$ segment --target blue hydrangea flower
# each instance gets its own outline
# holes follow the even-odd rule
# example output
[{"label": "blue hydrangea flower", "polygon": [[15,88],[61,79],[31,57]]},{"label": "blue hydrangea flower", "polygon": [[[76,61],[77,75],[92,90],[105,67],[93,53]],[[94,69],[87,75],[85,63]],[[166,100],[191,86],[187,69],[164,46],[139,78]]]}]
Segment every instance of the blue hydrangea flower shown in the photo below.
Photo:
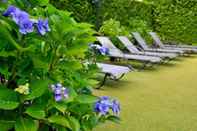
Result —
[{"label": "blue hydrangea flower", "polygon": [[62,94],[62,90],[61,87],[56,87],[54,91],[55,94]]},{"label": "blue hydrangea flower", "polygon": [[105,47],[101,47],[100,49],[99,47],[99,50],[102,55],[106,55],[109,54],[109,49]]},{"label": "blue hydrangea flower", "polygon": [[64,99],[67,99],[69,96],[68,89],[62,86],[62,84],[58,83],[59,84],[51,85],[50,87],[54,94],[55,101],[59,102],[60,101]]},{"label": "blue hydrangea flower", "polygon": [[33,32],[34,29],[33,24],[34,24],[29,18],[29,14],[27,12],[23,11],[22,11],[19,9],[13,6],[9,6],[7,10],[2,14],[5,16],[11,16],[13,20],[19,27],[19,29],[20,33],[25,34]]},{"label": "blue hydrangea flower", "polygon": [[9,6],[7,10],[2,14],[7,17],[10,16],[11,16],[13,20],[19,27],[19,29],[20,33],[25,34],[33,32],[34,28],[34,24],[36,24],[38,32],[42,35],[47,34],[45,33],[50,31],[50,30],[48,22],[48,19],[44,20],[40,19],[38,20],[34,20],[29,18],[29,14],[27,12],[23,11],[22,11],[19,9],[11,5],[12,6]]},{"label": "blue hydrangea flower", "polygon": [[112,110],[115,115],[119,115],[120,111],[120,105],[118,101],[117,100],[113,100],[112,103],[112,107],[111,105]]},{"label": "blue hydrangea flower", "polygon": [[17,8],[11,5],[12,6],[9,6],[7,10],[3,13],[4,14],[2,15],[7,17],[11,15],[15,12]]},{"label": "blue hydrangea flower", "polygon": [[106,115],[108,113],[111,106],[111,102],[109,98],[110,97],[104,96],[100,98],[96,103],[94,108],[96,112],[101,113],[99,114]]},{"label": "blue hydrangea flower", "polygon": [[60,94],[55,94],[55,101],[59,102],[60,101],[63,99],[62,95]]},{"label": "blue hydrangea flower", "polygon": [[48,23],[48,19],[45,20],[39,19],[37,23],[37,29],[38,31],[41,35],[45,35],[47,31],[48,33],[50,30],[49,24]]},{"label": "blue hydrangea flower", "polygon": [[33,32],[34,28],[33,26],[33,22],[28,19],[24,19],[20,21],[19,25],[19,29],[20,33],[25,34]]},{"label": "blue hydrangea flower", "polygon": [[29,18],[29,14],[27,12],[23,11],[19,10],[21,9],[16,8],[15,12],[14,12],[11,14],[12,18],[16,23],[17,24],[21,25],[20,24],[21,22],[25,20],[29,20],[30,22]]},{"label": "blue hydrangea flower", "polygon": [[89,44],[89,48],[91,49],[95,49],[93,48],[97,49],[101,48],[101,46],[97,44],[91,44],[93,43]]},{"label": "blue hydrangea flower", "polygon": [[120,105],[118,101],[117,100],[113,100],[111,99],[107,96],[102,96],[104,97],[100,97],[99,99],[95,104],[94,108],[95,112],[102,114],[100,115],[105,115],[109,113],[110,109],[111,109],[114,115],[119,115],[120,111]]},{"label": "blue hydrangea flower", "polygon": [[98,101],[95,105],[95,111],[101,113],[99,114],[105,115],[109,112],[110,106],[106,104],[103,104],[99,102]]},{"label": "blue hydrangea flower", "polygon": [[108,55],[109,53],[109,49],[103,46],[101,46],[97,44],[90,44],[89,47],[91,49],[99,51],[100,54],[104,55]]}]

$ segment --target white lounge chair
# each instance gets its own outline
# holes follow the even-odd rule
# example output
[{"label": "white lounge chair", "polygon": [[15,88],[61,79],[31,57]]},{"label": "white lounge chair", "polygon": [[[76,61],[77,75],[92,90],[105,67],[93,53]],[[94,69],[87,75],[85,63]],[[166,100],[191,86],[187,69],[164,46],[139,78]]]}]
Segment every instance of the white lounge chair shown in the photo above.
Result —
[{"label": "white lounge chair", "polygon": [[118,38],[122,43],[129,51],[130,53],[140,55],[155,56],[159,57],[164,58],[172,59],[177,57],[178,55],[179,54],[173,53],[169,53],[155,52],[145,51],[141,51],[137,48],[135,46],[128,38],[129,37],[123,36],[118,36]]},{"label": "white lounge chair", "polygon": [[109,49],[109,54],[108,56],[116,58],[121,58],[129,60],[136,60],[142,62],[146,63],[144,64],[146,65],[148,63],[161,63],[162,61],[163,60],[159,57],[148,56],[142,55],[138,55],[126,54],[124,53],[116,47],[115,47],[108,37],[100,36],[95,38],[97,38],[97,39],[100,43],[101,44],[105,47]]},{"label": "white lounge chair", "polygon": [[143,50],[146,51],[156,52],[171,53],[176,53],[182,55],[186,52],[182,50],[180,50],[165,49],[157,48],[152,48],[147,45],[145,41],[138,32],[132,32],[133,35],[135,39]]},{"label": "white lounge chair", "polygon": [[125,74],[130,72],[133,70],[129,68],[130,67],[116,65],[101,63],[97,63],[97,65],[101,70],[101,72],[105,74],[103,81],[101,83],[97,88],[98,89],[100,88],[105,84],[106,80],[108,77],[113,80],[117,80],[116,81],[121,79]]},{"label": "white lounge chair", "polygon": [[163,49],[169,49],[182,50],[188,53],[197,53],[197,48],[187,47],[183,47],[173,46],[167,45],[167,46],[164,44],[163,43],[160,39],[158,35],[154,32],[149,32],[149,33],[153,39],[155,44],[156,45]]}]

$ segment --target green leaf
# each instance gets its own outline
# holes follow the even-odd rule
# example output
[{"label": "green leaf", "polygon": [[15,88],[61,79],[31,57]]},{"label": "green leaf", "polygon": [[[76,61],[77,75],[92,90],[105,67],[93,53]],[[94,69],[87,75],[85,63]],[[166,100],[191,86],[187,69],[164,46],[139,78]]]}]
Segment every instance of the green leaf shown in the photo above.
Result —
[{"label": "green leaf", "polygon": [[67,131],[69,130],[64,127],[60,126],[55,126],[56,130],[59,131]]},{"label": "green leaf", "polygon": [[32,59],[34,64],[34,67],[37,68],[41,68],[45,70],[48,70],[48,63],[43,60],[40,59],[35,57],[35,58]]},{"label": "green leaf", "polygon": [[75,98],[77,97],[77,94],[74,88],[70,88],[68,87],[69,94],[69,98],[65,101],[70,102],[72,102],[74,99]]},{"label": "green leaf", "polygon": [[25,113],[26,113],[32,117],[36,118],[37,119],[44,119],[45,115],[46,115],[42,105],[34,105],[29,107],[28,107]]},{"label": "green leaf", "polygon": [[17,42],[16,44],[16,42],[11,35],[7,29],[3,26],[2,25],[2,21],[0,21],[0,27],[1,25],[0,32],[0,40],[6,41],[7,43],[13,45],[15,48],[20,49],[21,49],[21,48]]},{"label": "green leaf", "polygon": [[17,119],[15,125],[15,130],[18,131],[37,131],[38,127],[38,123],[35,121],[31,119],[23,118],[21,117]]},{"label": "green leaf", "polygon": [[111,121],[119,124],[120,122],[120,118],[116,116],[109,116],[108,115],[107,120],[110,120]]},{"label": "green leaf", "polygon": [[71,125],[72,131],[80,131],[80,125],[79,121],[75,118],[71,116],[72,117],[68,117],[70,125]]},{"label": "green leaf", "polygon": [[51,124],[52,123],[60,125],[65,127],[70,128],[70,125],[68,120],[65,116],[55,115],[50,117],[49,116],[48,120]]},{"label": "green leaf", "polygon": [[55,103],[54,102],[54,107],[63,113],[66,111],[67,107],[66,103],[67,105],[67,103],[63,101]]},{"label": "green leaf", "polygon": [[2,87],[1,85],[0,90],[0,109],[9,110],[11,110],[17,108],[19,104],[18,100],[18,96],[16,92],[5,87]]},{"label": "green leaf", "polygon": [[76,97],[76,101],[80,102],[78,103],[89,104],[94,103],[99,99],[95,96],[89,95],[78,95],[80,96]]},{"label": "green leaf", "polygon": [[0,125],[1,131],[7,131],[12,128],[13,128],[15,121],[1,120],[0,121]]},{"label": "green leaf", "polygon": [[1,57],[5,57],[14,56],[12,57],[16,56],[16,52],[14,51],[10,52],[12,51],[0,51],[0,55]]},{"label": "green leaf", "polygon": [[38,5],[43,6],[47,5],[49,1],[50,0],[30,0],[30,2],[36,6]]},{"label": "green leaf", "polygon": [[49,0],[39,0],[41,6],[42,5],[43,6],[48,4],[49,2]]},{"label": "green leaf", "polygon": [[30,94],[24,98],[27,100],[31,100],[37,98],[41,96],[45,93],[48,88],[49,82],[49,80],[35,80],[31,82],[30,85]]}]

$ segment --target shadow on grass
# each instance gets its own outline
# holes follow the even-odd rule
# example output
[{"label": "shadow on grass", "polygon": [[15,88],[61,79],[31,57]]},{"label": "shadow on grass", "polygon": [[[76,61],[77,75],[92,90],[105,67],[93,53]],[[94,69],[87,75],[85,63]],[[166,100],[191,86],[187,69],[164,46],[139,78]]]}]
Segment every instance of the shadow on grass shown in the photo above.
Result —
[{"label": "shadow on grass", "polygon": [[98,91],[108,91],[112,90],[115,91],[113,90],[120,91],[128,90],[128,88],[133,88],[134,90],[135,86],[132,85],[135,85],[135,82],[130,79],[129,81],[122,79],[123,80],[115,81],[111,80],[107,80],[104,86],[97,90]]}]

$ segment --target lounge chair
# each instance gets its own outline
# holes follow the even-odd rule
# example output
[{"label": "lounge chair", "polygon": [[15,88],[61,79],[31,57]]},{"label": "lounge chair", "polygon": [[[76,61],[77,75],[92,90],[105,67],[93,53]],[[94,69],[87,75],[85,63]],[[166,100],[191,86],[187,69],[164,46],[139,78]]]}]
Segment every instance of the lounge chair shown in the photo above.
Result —
[{"label": "lounge chair", "polygon": [[98,36],[100,37],[96,37],[98,41],[99,41],[101,45],[109,49],[109,53],[108,56],[115,58],[122,58],[128,60],[136,60],[144,63],[144,67],[148,64],[150,63],[153,64],[161,63],[162,61],[163,60],[159,57],[148,56],[142,55],[138,55],[126,54],[124,53],[116,47],[115,47],[111,41],[108,37]]},{"label": "lounge chair", "polygon": [[155,44],[156,45],[163,49],[175,49],[182,50],[188,53],[197,53],[197,48],[192,48],[186,47],[182,48],[184,47],[169,46],[170,45],[167,46],[164,44],[163,43],[160,39],[158,35],[154,32],[149,32],[149,33],[153,39]]},{"label": "lounge chair", "polygon": [[121,79],[126,73],[133,71],[131,68],[124,66],[115,65],[102,63],[97,63],[97,65],[101,70],[101,72],[105,74],[103,81],[102,80],[101,84],[96,88],[99,89],[105,84],[107,78],[109,78],[113,80],[117,80],[116,81]]},{"label": "lounge chair", "polygon": [[165,44],[166,47],[173,47],[186,48],[197,49],[197,46],[193,45],[189,45],[181,44]]},{"label": "lounge chair", "polygon": [[166,49],[156,48],[152,48],[147,45],[145,41],[138,32],[132,32],[133,35],[135,39],[143,50],[145,51],[156,52],[171,53],[176,53],[180,55],[182,55],[186,52],[185,51],[181,50],[174,50]]},{"label": "lounge chair", "polygon": [[130,53],[140,55],[155,56],[159,57],[164,58],[172,59],[177,57],[178,55],[175,53],[165,53],[155,52],[145,51],[141,51],[135,47],[133,43],[125,36],[118,36],[118,38],[122,43],[128,50]]}]

